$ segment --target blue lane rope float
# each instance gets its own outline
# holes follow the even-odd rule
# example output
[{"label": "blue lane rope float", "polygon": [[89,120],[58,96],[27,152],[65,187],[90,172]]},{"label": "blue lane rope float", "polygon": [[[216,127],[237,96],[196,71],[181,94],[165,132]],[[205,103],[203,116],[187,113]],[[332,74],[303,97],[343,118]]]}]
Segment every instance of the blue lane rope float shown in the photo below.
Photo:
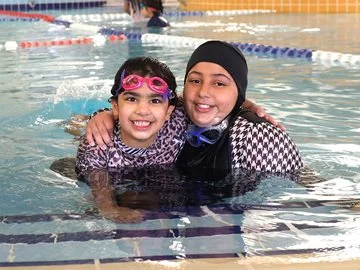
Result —
[{"label": "blue lane rope float", "polygon": [[301,49],[285,47],[281,47],[268,45],[257,44],[247,43],[231,43],[236,46],[244,52],[251,54],[272,56],[273,57],[278,57],[299,58],[311,60],[312,56],[313,50],[307,49]]},{"label": "blue lane rope float", "polygon": [[[327,65],[334,65],[353,66],[360,67],[360,55],[344,54],[335,52],[298,48],[283,47],[259,44],[233,42],[233,44],[237,46],[245,53],[253,55],[264,56],[276,58],[292,58],[303,59]],[[103,35],[117,35],[122,34],[126,36],[128,40],[135,40],[145,42],[154,43],[166,46],[175,46],[195,48],[207,40],[205,39],[186,37],[155,34],[145,34],[126,32],[114,29],[104,28],[100,28],[99,33]]]},{"label": "blue lane rope float", "polygon": [[[221,10],[219,11],[165,11],[163,16],[170,17],[177,17],[198,16],[223,16],[240,15],[259,14],[276,13],[276,10]],[[58,19],[77,22],[86,21],[99,21],[104,20],[125,19],[129,19],[132,17],[126,13],[106,13],[102,14],[83,14],[77,15],[79,14],[69,15],[61,15]]]},{"label": "blue lane rope float", "polygon": [[[122,34],[126,36],[128,40],[136,40],[155,43],[162,45],[174,45],[186,47],[192,47],[194,48],[199,45],[208,40],[206,39],[185,37],[164,35],[158,34],[142,34],[138,33],[124,32],[114,29],[105,28],[101,28],[98,33],[105,35],[118,35]],[[313,50],[307,49],[301,49],[285,47],[280,47],[267,45],[248,43],[239,43],[233,42],[231,43],[241,49],[244,53],[256,55],[276,57],[301,58],[311,60]]]},{"label": "blue lane rope float", "polygon": [[[259,44],[233,42],[234,45],[240,48],[243,52],[247,54],[277,58],[291,58],[302,59],[329,66],[336,66],[340,65],[352,68],[360,68],[360,55],[346,54],[328,51],[314,50],[310,49],[298,48],[283,47]],[[180,47],[188,47],[195,48],[206,41],[207,39],[196,38],[145,33],[145,34],[128,32],[110,28],[102,27],[81,23],[76,23],[62,19],[62,17],[48,22],[56,24],[63,25],[71,29],[88,33],[96,34],[100,34],[103,36],[124,36],[129,40],[139,41],[143,42],[154,43],[165,46]],[[0,50],[7,47],[6,44],[0,44]],[[9,47],[14,48],[14,46]]]}]

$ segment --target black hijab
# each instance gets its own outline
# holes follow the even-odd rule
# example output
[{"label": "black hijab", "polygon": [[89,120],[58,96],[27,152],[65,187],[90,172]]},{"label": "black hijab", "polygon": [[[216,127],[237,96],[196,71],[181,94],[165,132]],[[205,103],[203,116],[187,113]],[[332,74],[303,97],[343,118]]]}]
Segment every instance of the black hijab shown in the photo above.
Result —
[{"label": "black hijab", "polygon": [[[245,57],[244,56],[240,49],[227,42],[213,40],[204,43],[197,48],[193,53],[190,58],[187,65],[184,81],[186,81],[187,76],[192,67],[201,62],[209,62],[217,64],[221,66],[231,75],[237,86],[238,96],[234,107],[228,116],[229,120],[228,128],[223,132],[221,138],[214,144],[207,144],[196,148],[196,147],[191,146],[187,141],[177,160],[177,165],[182,168],[214,169],[229,170],[231,169],[231,150],[232,152],[229,135],[229,130],[233,125],[242,110],[241,106],[245,100],[245,95],[247,87],[247,79],[248,69]],[[214,170],[209,170],[210,172]]]}]

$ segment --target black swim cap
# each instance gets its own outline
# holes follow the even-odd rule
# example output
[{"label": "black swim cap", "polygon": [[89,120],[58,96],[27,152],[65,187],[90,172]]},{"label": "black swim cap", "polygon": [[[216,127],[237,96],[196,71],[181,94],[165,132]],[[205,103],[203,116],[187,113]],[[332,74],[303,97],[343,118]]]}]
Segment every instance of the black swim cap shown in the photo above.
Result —
[{"label": "black swim cap", "polygon": [[236,47],[229,43],[221,41],[216,40],[212,40],[206,42],[202,44],[194,51],[189,60],[186,68],[186,72],[184,82],[185,83],[188,73],[193,66],[200,62],[209,62],[217,64],[221,66],[231,75],[237,86],[238,90],[238,97],[234,109],[235,110],[242,105],[245,100],[245,96],[248,82],[247,78],[248,70],[246,59],[240,49]]}]

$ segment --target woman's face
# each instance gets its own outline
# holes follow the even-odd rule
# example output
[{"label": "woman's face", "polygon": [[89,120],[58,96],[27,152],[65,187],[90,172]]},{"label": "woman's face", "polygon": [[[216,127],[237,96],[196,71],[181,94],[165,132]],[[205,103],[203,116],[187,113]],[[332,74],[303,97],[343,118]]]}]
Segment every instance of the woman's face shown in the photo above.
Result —
[{"label": "woman's face", "polygon": [[218,124],[230,113],[235,105],[238,96],[238,92],[236,84],[230,74],[221,66],[217,64],[208,62],[199,62],[190,70],[186,79],[183,92],[186,111],[193,123],[201,127],[205,127]]}]

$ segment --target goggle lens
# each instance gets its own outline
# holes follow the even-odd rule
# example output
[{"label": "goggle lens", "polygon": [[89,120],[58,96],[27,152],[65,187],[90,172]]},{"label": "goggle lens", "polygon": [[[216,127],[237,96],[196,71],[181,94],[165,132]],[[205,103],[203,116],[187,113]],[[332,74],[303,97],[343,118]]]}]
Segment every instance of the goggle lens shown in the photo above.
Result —
[{"label": "goggle lens", "polygon": [[205,141],[206,139],[207,141],[205,142],[212,144],[216,142],[220,136],[221,134],[219,130],[207,130],[205,131],[201,134],[202,139],[203,137]]},{"label": "goggle lens", "polygon": [[186,139],[189,143],[191,145],[194,147],[199,147],[202,143],[213,144],[217,142],[221,135],[221,131],[216,129],[210,129],[202,128],[198,130],[192,129],[191,128],[185,133]]},{"label": "goggle lens", "polygon": [[162,90],[165,90],[163,89],[168,87],[165,81],[164,82],[161,78],[156,77],[150,78],[152,87],[158,89],[160,91],[164,91]]},{"label": "goggle lens", "polygon": [[199,137],[191,134],[186,134],[186,139],[189,144],[194,147],[199,147],[201,144]]},{"label": "goggle lens", "polygon": [[125,90],[129,89],[130,90],[135,89],[139,87],[140,87],[141,82],[137,76],[130,76],[132,75],[128,76],[122,81],[122,86]]},{"label": "goggle lens", "polygon": [[222,135],[222,133],[228,126],[228,121],[227,119],[223,121],[223,122],[216,126],[206,127],[199,127],[195,125],[190,124],[188,127],[187,131],[185,132],[185,136],[188,143],[194,147],[198,147],[202,145],[203,143],[210,144],[214,144],[219,140]]}]

